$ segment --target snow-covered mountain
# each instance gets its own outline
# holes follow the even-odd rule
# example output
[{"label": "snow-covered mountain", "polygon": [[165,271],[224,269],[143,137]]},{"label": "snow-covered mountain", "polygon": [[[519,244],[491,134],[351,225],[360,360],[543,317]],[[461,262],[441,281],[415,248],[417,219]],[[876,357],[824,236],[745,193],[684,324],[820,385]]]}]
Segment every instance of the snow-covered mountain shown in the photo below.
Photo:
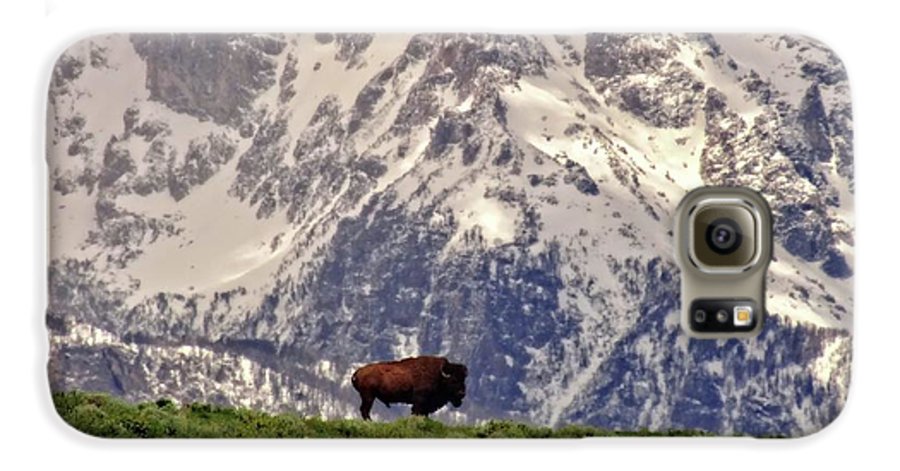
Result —
[{"label": "snow-covered mountain", "polygon": [[[420,354],[442,354],[469,365],[468,395],[462,409],[440,412],[444,420],[471,421],[500,416],[550,425],[581,423],[625,429],[688,427],[724,433],[796,435],[814,431],[831,421],[843,406],[849,384],[852,328],[853,190],[850,105],[845,70],[830,50],[809,38],[765,35],[636,35],[536,36],[460,35],[177,35],[92,36],[64,52],[53,71],[49,95],[48,148],[51,207],[48,326],[51,334],[50,373],[52,388],[106,391],[134,400],[173,397],[327,416],[355,416],[358,403],[348,377],[363,362]],[[681,197],[691,188],[713,185],[745,185],[763,192],[773,208],[777,244],[768,282],[767,317],[762,334],[754,340],[690,341],[678,327],[679,272],[673,261],[671,218]],[[378,406],[374,413],[386,418],[399,412]]]}]

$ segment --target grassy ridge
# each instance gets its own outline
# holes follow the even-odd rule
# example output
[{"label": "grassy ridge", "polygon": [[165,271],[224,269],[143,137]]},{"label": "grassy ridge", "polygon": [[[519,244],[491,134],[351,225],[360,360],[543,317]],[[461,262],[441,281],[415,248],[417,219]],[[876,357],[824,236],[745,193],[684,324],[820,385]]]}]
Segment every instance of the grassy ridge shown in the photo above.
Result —
[{"label": "grassy ridge", "polygon": [[93,436],[117,438],[195,438],[405,438],[576,438],[598,436],[685,436],[705,435],[701,432],[687,431],[653,432],[645,430],[626,432],[605,430],[592,427],[571,425],[556,429],[528,425],[510,421],[491,421],[478,425],[446,425],[438,421],[420,417],[408,417],[385,423],[349,419],[327,420],[316,418],[306,418],[291,414],[274,415],[247,409],[196,403],[179,406],[168,400],[131,404],[104,394],[76,392],[53,393],[53,400],[57,411],[66,422],[78,430]]}]

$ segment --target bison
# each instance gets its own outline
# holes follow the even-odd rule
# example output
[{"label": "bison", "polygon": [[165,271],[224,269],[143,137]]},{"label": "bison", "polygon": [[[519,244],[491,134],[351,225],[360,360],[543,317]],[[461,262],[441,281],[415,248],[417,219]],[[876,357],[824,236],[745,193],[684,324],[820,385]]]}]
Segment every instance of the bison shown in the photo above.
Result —
[{"label": "bison", "polygon": [[371,420],[370,412],[376,398],[389,407],[393,403],[412,404],[412,414],[426,416],[436,411],[449,402],[455,407],[460,407],[466,392],[465,382],[468,372],[466,366],[450,362],[445,357],[421,356],[402,360],[375,363],[364,366],[354,372],[351,379],[354,389],[359,393],[361,400],[360,412],[364,420]]}]

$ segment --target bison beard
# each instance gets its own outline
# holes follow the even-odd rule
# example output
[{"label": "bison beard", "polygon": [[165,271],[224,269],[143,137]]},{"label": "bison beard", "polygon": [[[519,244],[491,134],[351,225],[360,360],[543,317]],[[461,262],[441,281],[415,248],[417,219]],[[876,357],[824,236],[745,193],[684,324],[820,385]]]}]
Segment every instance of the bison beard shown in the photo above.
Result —
[{"label": "bison beard", "polygon": [[371,420],[370,412],[376,398],[389,407],[393,403],[401,403],[412,404],[412,414],[426,416],[436,411],[449,402],[455,407],[460,407],[465,394],[465,382],[468,368],[461,364],[455,364],[442,357],[423,356],[395,361],[370,364],[362,367],[355,371],[351,379],[352,384],[361,397],[360,411],[364,420]]}]

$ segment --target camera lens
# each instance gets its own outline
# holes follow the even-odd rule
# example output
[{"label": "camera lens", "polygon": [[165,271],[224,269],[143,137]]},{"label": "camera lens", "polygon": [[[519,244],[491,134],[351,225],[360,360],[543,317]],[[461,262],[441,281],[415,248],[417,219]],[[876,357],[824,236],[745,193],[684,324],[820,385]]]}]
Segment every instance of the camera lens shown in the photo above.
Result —
[{"label": "camera lens", "polygon": [[705,322],[707,318],[707,312],[701,309],[696,311],[695,310],[693,318],[695,323],[700,324],[705,323]]},{"label": "camera lens", "polygon": [[727,218],[720,218],[713,221],[707,226],[706,235],[706,243],[711,250],[721,255],[727,255],[733,253],[741,246],[742,236],[739,226],[733,219]]}]

